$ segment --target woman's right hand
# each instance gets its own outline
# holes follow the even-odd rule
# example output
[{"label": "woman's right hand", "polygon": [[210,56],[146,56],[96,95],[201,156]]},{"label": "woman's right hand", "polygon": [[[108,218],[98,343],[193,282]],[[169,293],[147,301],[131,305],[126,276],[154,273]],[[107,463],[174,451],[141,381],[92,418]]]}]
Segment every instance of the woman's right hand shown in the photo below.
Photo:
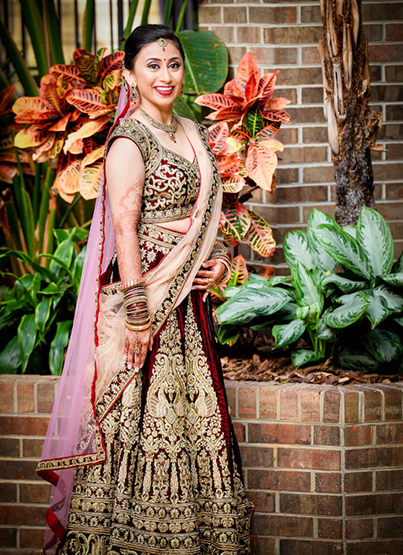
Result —
[{"label": "woman's right hand", "polygon": [[[151,326],[145,330],[136,332],[125,328],[125,338],[124,357],[127,362],[127,366],[130,370],[134,364],[136,372],[143,366],[147,355],[147,351],[152,349],[153,341],[152,329]],[[136,343],[140,351],[138,354],[135,354]]]}]

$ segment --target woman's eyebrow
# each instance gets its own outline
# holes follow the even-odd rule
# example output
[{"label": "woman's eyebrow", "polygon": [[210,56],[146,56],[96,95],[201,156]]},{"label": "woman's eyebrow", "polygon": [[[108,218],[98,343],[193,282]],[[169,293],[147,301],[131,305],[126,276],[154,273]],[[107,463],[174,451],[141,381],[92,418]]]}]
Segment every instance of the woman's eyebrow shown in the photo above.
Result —
[{"label": "woman's eyebrow", "polygon": [[[159,58],[153,57],[154,58],[150,58],[146,59],[145,63],[147,63],[151,61],[155,61],[159,62],[163,61]],[[169,63],[170,62],[174,60],[180,60],[180,58],[179,56],[175,56],[173,57],[168,59]]]}]

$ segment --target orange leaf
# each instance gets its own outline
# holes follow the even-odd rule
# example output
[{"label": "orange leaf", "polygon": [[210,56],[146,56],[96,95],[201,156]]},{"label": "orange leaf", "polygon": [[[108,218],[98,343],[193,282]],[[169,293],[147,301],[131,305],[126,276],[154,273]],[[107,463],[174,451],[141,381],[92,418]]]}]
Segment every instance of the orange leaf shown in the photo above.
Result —
[{"label": "orange leaf", "polygon": [[49,159],[53,159],[57,157],[61,151],[64,143],[64,135],[60,135],[56,140],[52,148],[49,152]]},{"label": "orange leaf", "polygon": [[[11,148],[1,149],[0,150],[0,161],[2,162],[17,163],[17,156],[14,147]],[[19,150],[18,153],[19,159],[21,163],[28,163],[28,156],[27,152],[23,150]]]},{"label": "orange leaf", "polygon": [[277,157],[272,150],[267,149],[261,143],[252,143],[248,150],[248,152],[245,164],[246,169],[250,178],[254,180],[258,186],[271,192],[271,186],[273,174],[277,165]]},{"label": "orange leaf", "polygon": [[16,116],[15,121],[18,123],[31,123],[49,120],[59,115],[57,111],[51,110],[47,103],[45,103],[38,97],[21,97],[13,104],[12,109]]},{"label": "orange leaf", "polygon": [[79,191],[79,185],[78,185],[81,172],[81,160],[77,160],[68,166],[60,173],[57,185],[58,190],[64,193],[69,195],[73,195]]},{"label": "orange leaf", "polygon": [[45,152],[49,151],[53,146],[55,142],[56,134],[52,132],[46,139],[43,143],[36,148],[35,153],[31,156],[34,161],[38,160],[41,155]]},{"label": "orange leaf", "polygon": [[15,137],[14,143],[16,147],[21,148],[28,148],[37,146],[42,144],[48,138],[49,134],[49,130],[40,125],[31,125],[19,131]]},{"label": "orange leaf", "polygon": [[270,140],[260,141],[258,143],[268,149],[272,150],[273,152],[280,151],[282,152],[284,149],[284,145],[280,142],[274,139],[268,139]]},{"label": "orange leaf", "polygon": [[245,88],[245,98],[247,102],[249,102],[253,100],[255,100],[257,93],[258,89],[258,85],[260,77],[260,73],[258,72],[257,76],[256,73],[252,73],[247,82]]},{"label": "orange leaf", "polygon": [[102,129],[109,121],[109,116],[106,116],[97,120],[88,122],[83,125],[79,130],[69,134],[63,148],[64,153],[70,152],[70,147],[79,139],[90,137],[94,134]]},{"label": "orange leaf", "polygon": [[249,213],[251,221],[250,226],[245,238],[249,246],[261,256],[266,257],[270,256],[274,253],[276,244],[272,234],[272,230],[265,220],[255,213],[250,211]]},{"label": "orange leaf", "polygon": [[81,76],[80,78],[79,70],[75,65],[56,64],[50,68],[50,74],[56,77],[62,77],[64,82],[70,82],[75,81],[85,83],[85,81]]},{"label": "orange leaf", "polygon": [[224,178],[222,182],[223,192],[230,193],[236,193],[240,192],[245,185],[245,180],[240,176],[233,176],[228,178]]},{"label": "orange leaf", "polygon": [[0,91],[0,112],[3,116],[6,111],[7,107],[11,101],[15,90],[15,87],[9,86],[11,87],[7,87]]},{"label": "orange leaf", "polygon": [[209,127],[208,132],[208,141],[210,145],[212,152],[216,155],[220,153],[224,149],[226,145],[226,140],[229,134],[229,130],[227,125],[224,121]]},{"label": "orange leaf", "polygon": [[237,272],[238,273],[238,277],[237,284],[241,285],[247,281],[249,276],[246,263],[244,257],[241,255],[237,255],[232,261],[231,268],[232,274],[236,273]]},{"label": "orange leaf", "polygon": [[240,160],[237,154],[232,154],[234,155],[222,156],[217,157],[217,162],[219,170],[220,175],[224,177],[226,176],[230,176],[235,173],[238,169],[240,164]]},{"label": "orange leaf", "polygon": [[230,117],[233,118],[237,116],[240,117],[242,114],[242,106],[236,105],[237,106],[232,106],[225,108],[223,108],[206,116],[206,119],[209,119],[214,121],[226,119]]},{"label": "orange leaf", "polygon": [[105,149],[105,145],[102,146],[91,151],[90,153],[86,155],[82,161],[82,168],[84,168],[88,166],[98,160],[98,159],[103,157]]},{"label": "orange leaf", "polygon": [[268,279],[269,278],[276,275],[275,269],[271,267],[267,266],[262,267],[264,268],[259,269],[258,274]]},{"label": "orange leaf", "polygon": [[80,192],[84,199],[88,200],[93,199],[97,197],[99,183],[102,171],[103,165],[103,160],[96,162],[92,165],[85,168],[81,173],[78,184]]},{"label": "orange leaf", "polygon": [[103,81],[103,87],[106,92],[108,92],[112,90],[118,86],[120,82],[121,75],[121,71],[119,70],[114,70],[105,77]]},{"label": "orange leaf", "polygon": [[69,121],[72,113],[68,113],[53,124],[49,127],[49,131],[62,132],[66,130]]},{"label": "orange leaf", "polygon": [[243,205],[238,202],[230,204],[230,207],[223,207],[222,211],[225,219],[222,228],[226,244],[232,247],[240,243],[248,230],[250,225],[250,219],[249,212]]},{"label": "orange leaf", "polygon": [[82,154],[84,147],[84,143],[83,139],[79,138],[70,145],[69,149],[69,153],[73,155],[77,155]]},{"label": "orange leaf", "polygon": [[209,107],[216,110],[218,109],[227,108],[234,106],[239,108],[240,106],[239,101],[234,100],[231,98],[222,94],[216,93],[211,94],[205,94],[200,96],[196,98],[195,103],[200,105]]},{"label": "orange leaf", "polygon": [[79,110],[87,114],[95,113],[100,111],[104,111],[109,108],[103,101],[101,96],[99,92],[93,89],[87,89],[77,89],[70,92],[66,97],[67,102],[72,105]]},{"label": "orange leaf", "polygon": [[121,70],[125,55],[123,51],[117,51],[105,57],[99,62],[98,67],[98,73],[100,80],[104,80],[108,73],[114,72],[116,70]]},{"label": "orange leaf", "polygon": [[242,97],[242,93],[237,87],[235,82],[235,78],[226,83],[224,87],[224,95],[227,96],[234,97],[234,98],[242,100],[243,96]]},{"label": "orange leaf", "polygon": [[245,89],[251,75],[255,75],[256,83],[259,83],[260,73],[255,61],[252,53],[247,52],[242,58],[237,69],[235,79],[235,83],[237,87],[242,94],[243,98],[247,99],[246,98]]},{"label": "orange leaf", "polygon": [[267,100],[266,101],[263,107],[263,110],[281,110],[287,105],[291,103],[291,101],[287,99],[283,98],[271,98]]},{"label": "orange leaf", "polygon": [[55,78],[51,74],[47,74],[42,77],[40,83],[40,99],[45,103],[49,104],[50,110],[60,111],[60,104],[59,97],[57,93],[57,82]]},{"label": "orange leaf", "polygon": [[281,122],[273,122],[265,127],[259,132],[257,133],[255,138],[257,142],[265,141],[270,139],[274,137],[277,133],[280,128],[281,124]]},{"label": "orange leaf", "polygon": [[18,173],[17,167],[14,165],[4,163],[0,163],[0,181],[5,182],[12,185],[12,181],[13,177],[17,175]]},{"label": "orange leaf", "polygon": [[258,89],[258,93],[261,97],[261,98],[265,100],[271,97],[272,93],[273,94],[276,81],[276,77],[280,70],[276,70],[275,72],[266,74],[261,78],[259,84]]}]

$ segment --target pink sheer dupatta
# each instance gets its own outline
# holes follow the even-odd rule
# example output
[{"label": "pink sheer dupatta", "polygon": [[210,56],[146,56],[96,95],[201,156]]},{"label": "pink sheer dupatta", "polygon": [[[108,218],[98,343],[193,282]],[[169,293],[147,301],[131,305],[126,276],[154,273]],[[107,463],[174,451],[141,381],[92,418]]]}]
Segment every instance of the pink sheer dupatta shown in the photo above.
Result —
[{"label": "pink sheer dupatta", "polygon": [[[52,485],[50,504],[46,514],[47,529],[45,536],[44,554],[55,554],[58,540],[64,538],[68,519],[75,467],[104,462],[106,458],[102,435],[95,409],[97,371],[95,357],[98,343],[97,330],[100,302],[101,275],[105,272],[115,251],[115,238],[106,186],[102,177],[95,206],[88,243],[73,327],[62,375],[37,473]],[[221,207],[221,188],[209,154],[204,146],[195,124],[183,118],[179,119],[195,149],[200,168],[201,182],[199,195],[191,215],[191,225],[184,238],[154,271],[146,275],[146,287],[150,312],[153,317],[153,330],[155,334],[171,310],[181,302],[191,289],[193,279],[203,261],[207,259],[216,238]],[[113,127],[128,117],[135,107],[131,106],[122,86]]]}]

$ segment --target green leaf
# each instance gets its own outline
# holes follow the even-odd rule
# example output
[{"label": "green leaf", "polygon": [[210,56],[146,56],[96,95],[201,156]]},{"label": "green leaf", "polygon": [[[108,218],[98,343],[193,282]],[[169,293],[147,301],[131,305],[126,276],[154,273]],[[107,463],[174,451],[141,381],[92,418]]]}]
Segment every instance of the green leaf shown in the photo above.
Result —
[{"label": "green leaf", "polygon": [[54,295],[60,293],[60,290],[56,283],[51,283],[43,290],[40,292],[44,295]]},{"label": "green leaf", "polygon": [[95,17],[95,0],[86,0],[84,12],[83,23],[83,48],[88,51],[92,52],[92,37],[94,25]]},{"label": "green leaf", "polygon": [[61,375],[63,366],[64,356],[64,351],[68,344],[70,336],[70,332],[72,325],[72,320],[67,320],[69,321],[58,322],[57,327],[56,334],[50,346],[49,359],[49,365],[50,371],[52,375]]},{"label": "green leaf", "polygon": [[47,257],[52,259],[49,269],[53,274],[59,277],[63,274],[62,269],[69,271],[74,251],[71,236],[60,243],[55,251],[54,255],[47,255]]},{"label": "green leaf", "polygon": [[0,355],[0,374],[15,374],[22,361],[17,336],[14,336],[8,343]]},{"label": "green leaf", "polygon": [[324,303],[324,297],[322,292],[315,282],[309,270],[301,262],[297,262],[296,270],[293,281],[298,297],[298,304],[307,307],[312,307],[314,306],[318,308],[319,313],[322,311]]},{"label": "green leaf", "polygon": [[398,313],[403,310],[403,295],[398,293],[394,290],[389,288],[385,285],[381,285],[376,287],[372,292],[374,296],[380,296],[384,298],[386,303],[387,308],[394,313]]},{"label": "green leaf", "polygon": [[246,115],[246,123],[248,131],[252,138],[254,138],[258,132],[262,130],[263,124],[263,117],[257,105],[255,108],[248,111]]},{"label": "green leaf", "polygon": [[323,316],[332,310],[328,309],[318,321],[316,335],[317,339],[324,341],[332,342],[337,340],[340,336],[340,332],[338,329],[330,327],[325,323]]},{"label": "green leaf", "polygon": [[228,53],[225,44],[219,38],[209,31],[200,31],[196,32],[187,30],[178,34],[184,49],[186,58],[185,63],[186,72],[184,90],[186,94],[196,94],[213,93],[219,90],[224,84],[227,76],[228,68]]},{"label": "green leaf", "polygon": [[298,349],[291,352],[291,356],[292,362],[295,368],[301,367],[310,362],[318,362],[323,358],[321,352],[315,352],[310,350],[302,349]]},{"label": "green leaf", "polygon": [[295,270],[298,262],[302,262],[308,269],[314,269],[314,264],[308,245],[308,241],[307,234],[300,230],[292,230],[285,235],[283,246],[283,250],[285,258],[293,274]]},{"label": "green leaf", "polygon": [[307,228],[307,233],[308,245],[314,264],[319,268],[325,272],[329,271],[334,272],[340,264],[336,260],[320,247],[312,231],[316,227],[321,224],[326,223],[332,224],[334,220],[327,214],[317,209],[313,209],[308,219]]},{"label": "green leaf", "polygon": [[346,226],[343,226],[343,230],[345,231],[355,239],[357,238],[357,229],[356,225],[350,224]]},{"label": "green leaf", "polygon": [[225,324],[221,324],[218,329],[217,336],[218,339],[221,344],[227,344],[234,345],[238,339],[240,330],[240,325]]},{"label": "green leaf", "polygon": [[224,297],[227,298],[231,298],[233,297],[241,291],[241,287],[231,286],[227,286],[224,292]]},{"label": "green leaf", "polygon": [[61,40],[60,31],[60,22],[56,12],[55,7],[54,0],[44,0],[47,18],[47,29],[49,37],[50,46],[52,61],[52,65],[59,64],[64,64],[64,58]]},{"label": "green leaf", "polygon": [[74,261],[73,276],[73,282],[76,294],[77,296],[78,294],[82,272],[84,264],[86,248],[84,247],[76,258],[75,263]]},{"label": "green leaf", "polygon": [[400,273],[395,273],[384,276],[381,276],[383,281],[389,284],[390,285],[397,287],[403,287],[403,272],[398,272]]},{"label": "green leaf", "polygon": [[35,345],[37,332],[35,318],[35,314],[29,314],[23,316],[20,323],[18,327],[18,343],[20,351],[20,355],[22,362],[22,373],[24,373],[27,367],[29,360],[29,358]]},{"label": "green leaf", "polygon": [[361,316],[365,313],[366,309],[370,303],[362,292],[358,292],[340,297],[341,306],[323,316],[324,322],[329,326],[335,328],[344,328],[349,326],[361,318]]},{"label": "green leaf", "polygon": [[194,112],[193,111],[187,103],[187,102],[182,99],[181,102],[178,98],[174,101],[173,110],[174,114],[184,117],[193,121],[197,121],[197,119]]},{"label": "green leaf", "polygon": [[393,323],[394,322],[403,327],[403,315],[402,317],[398,317],[393,319]]},{"label": "green leaf", "polygon": [[393,273],[402,273],[403,271],[403,250],[395,263],[394,264],[391,271]]},{"label": "green leaf", "polygon": [[48,319],[50,314],[51,302],[52,301],[51,297],[47,297],[41,301],[36,307],[35,314],[35,319],[37,328],[42,335],[45,330],[46,323]]},{"label": "green leaf", "polygon": [[393,238],[390,230],[385,220],[376,210],[363,206],[360,213],[357,224],[357,241],[369,262],[372,270],[372,277],[381,276],[390,273],[393,263],[394,251]]},{"label": "green leaf", "polygon": [[48,73],[48,69],[46,57],[45,35],[43,29],[43,23],[41,14],[35,1],[29,0],[20,0],[21,8],[24,17],[24,21],[31,39],[40,78],[41,77]]},{"label": "green leaf", "polygon": [[368,280],[372,279],[372,270],[369,262],[364,252],[358,242],[346,232],[335,222],[331,224],[321,224],[311,230],[320,244],[326,251],[330,255],[341,264],[356,274]]},{"label": "green leaf", "polygon": [[269,278],[268,277],[267,284],[271,286],[281,285],[283,284],[291,286],[292,278],[292,276],[273,276]]},{"label": "green leaf", "polygon": [[368,281],[356,280],[352,280],[347,278],[340,274],[330,274],[324,276],[321,282],[321,287],[324,292],[327,296],[333,292],[332,288],[327,287],[329,284],[333,284],[337,286],[343,293],[350,293],[362,290],[368,287],[369,285]]},{"label": "green leaf", "polygon": [[396,361],[402,353],[403,349],[402,345],[397,334],[392,331],[380,328],[371,330],[363,339],[363,342],[365,346],[374,358],[381,363],[388,363]]},{"label": "green leaf", "polygon": [[288,324],[282,325],[277,325],[273,326],[272,331],[273,336],[276,342],[274,349],[287,346],[293,343],[298,340],[306,329],[306,325],[304,321],[300,319],[296,319]]},{"label": "green leaf", "polygon": [[387,304],[385,298],[381,296],[374,296],[372,295],[367,297],[370,301],[370,303],[366,310],[365,315],[367,316],[371,323],[372,328],[374,328],[385,319],[393,313],[387,308]]},{"label": "green leaf", "polygon": [[378,370],[379,366],[379,362],[366,351],[367,350],[357,349],[345,348],[337,355],[337,364],[341,366],[345,370],[352,370],[368,372],[374,372]]}]

